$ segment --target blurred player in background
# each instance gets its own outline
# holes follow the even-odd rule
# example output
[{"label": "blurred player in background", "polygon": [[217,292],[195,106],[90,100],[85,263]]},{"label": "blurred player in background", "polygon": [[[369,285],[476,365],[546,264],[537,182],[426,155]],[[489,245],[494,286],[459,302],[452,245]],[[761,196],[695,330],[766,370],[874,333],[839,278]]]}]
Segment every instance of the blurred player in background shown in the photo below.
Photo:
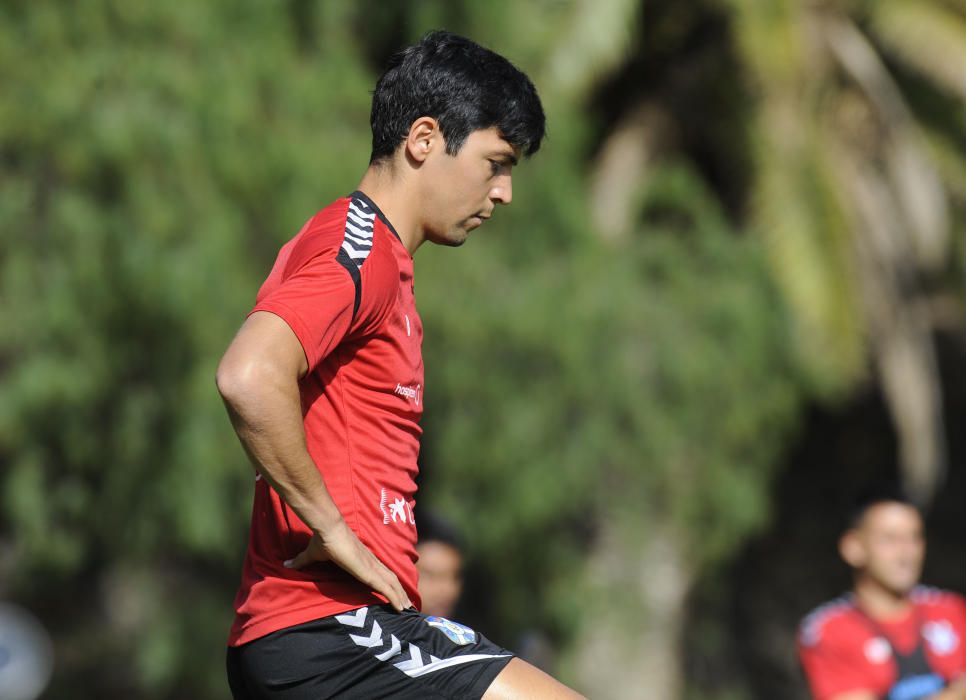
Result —
[{"label": "blurred player in background", "polygon": [[839,553],[854,573],[853,591],[816,609],[803,620],[799,636],[799,656],[815,700],[966,700],[966,602],[960,595],[919,585],[925,553],[924,525],[921,514],[913,504],[894,494],[865,499],[853,512],[839,543]]},{"label": "blurred player in background", "polygon": [[[465,559],[463,538],[451,522],[433,513],[422,510],[416,518],[418,535],[417,550],[419,557],[417,564],[419,572],[419,591],[422,602],[421,611],[427,615],[448,618],[454,615],[462,597]],[[517,656],[542,670],[552,674],[556,666],[556,650],[547,635],[540,628],[526,627],[513,647]]]},{"label": "blurred player in background", "polygon": [[418,588],[422,603],[421,610],[426,615],[447,618],[452,617],[461,597],[463,586],[463,546],[459,534],[451,523],[437,515],[421,510],[416,519],[418,539],[416,549],[419,557],[417,564],[419,575]]}]

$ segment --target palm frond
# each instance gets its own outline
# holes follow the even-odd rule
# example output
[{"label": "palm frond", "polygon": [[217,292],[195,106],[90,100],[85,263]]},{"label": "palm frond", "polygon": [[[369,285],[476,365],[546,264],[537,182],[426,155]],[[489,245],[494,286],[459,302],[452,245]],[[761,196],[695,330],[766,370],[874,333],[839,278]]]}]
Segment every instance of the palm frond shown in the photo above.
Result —
[{"label": "palm frond", "polygon": [[899,438],[900,464],[905,486],[911,497],[923,505],[928,504],[945,476],[946,462],[941,386],[927,305],[920,303],[922,294],[916,282],[916,271],[907,251],[910,243],[904,238],[900,203],[895,199],[887,175],[867,160],[861,151],[844,141],[834,154],[842,193],[851,200],[858,275],[867,327],[880,382]]},{"label": "palm frond", "polygon": [[945,185],[953,198],[961,202],[966,202],[966,159],[962,156],[958,146],[946,134],[933,130],[926,132],[926,139],[930,149],[931,156],[937,167]]},{"label": "palm frond", "polygon": [[633,38],[637,14],[641,11],[640,4],[634,0],[612,0],[604,3],[593,0],[581,0],[573,4],[569,22],[551,50],[542,85],[558,93],[572,98],[578,97],[599,77],[614,67],[625,56]]},{"label": "palm frond", "polygon": [[966,18],[936,2],[924,2],[920,0],[880,0],[870,4],[872,9],[870,19],[874,32],[895,54],[901,61],[944,89],[962,97],[966,96]]},{"label": "palm frond", "polygon": [[729,0],[733,10],[734,26],[739,45],[744,58],[752,69],[758,82],[769,85],[769,89],[792,89],[801,84],[807,73],[810,51],[808,14],[800,3],[787,0]]},{"label": "palm frond", "polygon": [[852,261],[850,224],[834,194],[836,185],[819,132],[803,128],[793,137],[788,122],[795,105],[788,104],[785,115],[773,113],[765,118],[766,139],[760,144],[759,173],[754,216],[764,239],[774,274],[795,319],[796,346],[803,365],[821,390],[833,391],[858,379],[864,370],[865,342]]},{"label": "palm frond", "polygon": [[906,225],[905,236],[912,242],[912,250],[921,267],[933,270],[940,269],[945,261],[948,246],[949,224],[945,193],[939,176],[925,152],[925,145],[918,130],[914,117],[898,87],[868,38],[846,17],[829,15],[824,20],[824,35],[830,50],[840,66],[875,108],[875,116],[882,128],[879,147],[891,178],[891,188],[898,205],[898,212]]}]

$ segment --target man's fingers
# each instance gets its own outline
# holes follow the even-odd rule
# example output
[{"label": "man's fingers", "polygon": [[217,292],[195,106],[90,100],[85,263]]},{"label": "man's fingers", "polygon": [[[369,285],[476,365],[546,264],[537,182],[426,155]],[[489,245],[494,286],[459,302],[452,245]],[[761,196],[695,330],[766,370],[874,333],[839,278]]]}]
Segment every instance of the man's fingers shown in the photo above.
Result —
[{"label": "man's fingers", "polygon": [[331,560],[331,556],[317,538],[313,537],[306,548],[294,558],[283,562],[284,566],[288,568],[300,569],[310,564],[327,561]]},{"label": "man's fingers", "polygon": [[285,568],[300,569],[315,562],[331,560],[385,598],[394,609],[400,612],[413,605],[395,574],[367,549],[349,529],[345,528],[325,543],[318,535],[314,535],[307,548],[292,559],[284,562]]},{"label": "man's fingers", "polygon": [[373,588],[385,597],[396,611],[400,612],[413,605],[412,604],[397,578],[391,571],[383,565],[381,573],[382,577],[381,585]]},{"label": "man's fingers", "polygon": [[292,559],[288,560],[283,563],[286,568],[301,569],[305,565],[307,557],[307,550],[305,550]]},{"label": "man's fingers", "polygon": [[407,607],[406,603],[409,599],[400,591],[391,589],[381,593],[387,598],[387,599],[392,607],[399,613]]},{"label": "man's fingers", "polygon": [[311,564],[327,560],[328,556],[319,556],[318,552],[313,552],[311,545],[304,550],[292,559],[288,560],[283,563],[286,568],[300,569]]},{"label": "man's fingers", "polygon": [[359,544],[360,553],[366,562],[364,571],[356,576],[374,591],[384,597],[395,610],[401,611],[407,607],[409,599],[394,573],[360,543]]},{"label": "man's fingers", "polygon": [[400,583],[396,580],[394,588],[395,596],[395,600],[392,601],[393,607],[400,612],[412,606],[412,604]]}]

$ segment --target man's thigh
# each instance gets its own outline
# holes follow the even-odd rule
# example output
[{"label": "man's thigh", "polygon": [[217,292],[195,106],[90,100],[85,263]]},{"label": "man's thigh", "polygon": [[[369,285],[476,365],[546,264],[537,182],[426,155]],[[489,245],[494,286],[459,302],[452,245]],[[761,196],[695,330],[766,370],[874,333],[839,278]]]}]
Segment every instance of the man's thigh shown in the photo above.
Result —
[{"label": "man's thigh", "polygon": [[542,700],[586,700],[583,696],[558,681],[548,674],[518,658],[514,658],[501,671],[485,692],[482,700],[533,700],[538,698]]},{"label": "man's thigh", "polygon": [[421,698],[480,698],[513,655],[468,628],[441,618],[427,617],[411,609],[398,614],[385,606],[371,606],[285,629],[228,651],[229,682],[236,700],[295,700],[329,698]]}]

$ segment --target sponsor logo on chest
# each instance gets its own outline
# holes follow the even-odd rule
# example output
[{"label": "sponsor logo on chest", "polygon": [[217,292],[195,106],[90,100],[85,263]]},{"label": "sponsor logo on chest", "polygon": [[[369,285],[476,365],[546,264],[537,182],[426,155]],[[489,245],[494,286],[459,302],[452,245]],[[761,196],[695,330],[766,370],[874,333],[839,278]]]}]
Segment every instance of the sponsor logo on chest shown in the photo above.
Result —
[{"label": "sponsor logo on chest", "polygon": [[389,492],[383,487],[380,494],[380,502],[379,506],[383,516],[383,524],[398,523],[402,525],[415,525],[415,520],[412,508],[405,499]]},{"label": "sponsor logo on chest", "polygon": [[393,393],[404,397],[411,401],[413,401],[416,406],[420,406],[422,395],[422,388],[420,384],[405,386],[397,383]]},{"label": "sponsor logo on chest", "polygon": [[874,637],[866,642],[863,650],[865,656],[870,663],[878,665],[886,663],[892,655],[891,646],[885,638],[881,637]]}]

